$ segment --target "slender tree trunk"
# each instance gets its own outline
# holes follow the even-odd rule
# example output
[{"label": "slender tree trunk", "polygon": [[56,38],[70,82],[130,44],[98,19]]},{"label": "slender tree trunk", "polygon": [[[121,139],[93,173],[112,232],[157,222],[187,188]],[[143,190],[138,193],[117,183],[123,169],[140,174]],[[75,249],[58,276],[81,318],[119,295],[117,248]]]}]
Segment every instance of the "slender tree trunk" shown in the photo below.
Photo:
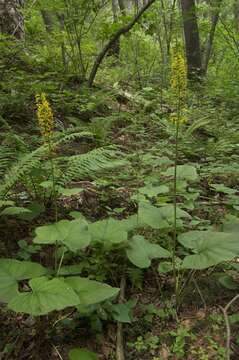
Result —
[{"label": "slender tree trunk", "polygon": [[41,13],[43,21],[45,25],[46,31],[50,33],[53,31],[53,23],[52,14],[49,12],[45,10],[41,10]]},{"label": "slender tree trunk", "polygon": [[89,77],[88,84],[91,87],[93,84],[98,70],[103,60],[108,52],[116,42],[120,39],[121,35],[128,33],[139,20],[144,13],[156,0],[149,0],[147,4],[142,8],[140,10],[135,16],[132,21],[118,30],[106,44],[96,58]]},{"label": "slender tree trunk", "polygon": [[211,56],[214,38],[217,24],[219,19],[221,3],[222,3],[222,0],[216,0],[215,4],[215,8],[211,10],[213,11],[212,12],[211,27],[205,50],[203,66],[203,70],[204,74],[206,74],[209,62]]},{"label": "slender tree trunk", "polygon": [[22,14],[21,13],[21,6],[23,6],[24,1],[22,0],[0,0],[0,32],[4,34],[13,36],[18,39],[20,39],[20,40],[24,38],[24,19]]},{"label": "slender tree trunk", "polygon": [[126,8],[124,0],[118,0],[119,7],[122,14],[122,15],[126,15]]},{"label": "slender tree trunk", "polygon": [[[62,64],[63,62],[64,69],[67,73],[68,69],[67,70],[68,65],[67,63],[66,48],[64,38],[64,36],[61,43],[61,44]],[[57,13],[57,19],[58,19],[61,32],[63,33],[65,29],[65,19],[64,14],[60,13]]]},{"label": "slender tree trunk", "polygon": [[239,0],[234,0],[234,18],[236,31],[239,33]]},{"label": "slender tree trunk", "polygon": [[202,63],[200,45],[199,32],[196,14],[195,0],[181,0],[181,4],[183,19],[184,31],[186,51],[187,62],[188,72],[188,78],[192,80],[198,80],[202,72]]},{"label": "slender tree trunk", "polygon": [[[117,58],[119,58],[120,50],[120,39],[117,39],[119,40],[115,42],[112,47],[109,51],[109,55],[113,55]],[[118,20],[117,9],[118,11],[118,4],[117,0],[112,0],[112,6],[113,20],[115,24]]]}]

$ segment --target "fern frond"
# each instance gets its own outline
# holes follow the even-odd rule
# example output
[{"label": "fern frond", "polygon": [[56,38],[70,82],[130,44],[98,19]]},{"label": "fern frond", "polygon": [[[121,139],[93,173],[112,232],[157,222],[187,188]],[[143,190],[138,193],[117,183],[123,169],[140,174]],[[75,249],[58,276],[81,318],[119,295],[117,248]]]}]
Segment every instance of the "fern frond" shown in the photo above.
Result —
[{"label": "fern frond", "polygon": [[48,149],[46,145],[43,145],[34,151],[25,155],[14,164],[6,173],[4,179],[4,181],[0,188],[0,195],[6,195],[9,191],[23,176],[27,176],[32,170],[40,166],[40,163],[43,156],[47,153]]},{"label": "fern frond", "polygon": [[211,119],[205,118],[201,118],[203,119],[199,119],[195,121],[193,121],[193,122],[187,129],[185,134],[185,138],[190,138],[193,133],[200,128],[203,128],[211,122]]},{"label": "fern frond", "polygon": [[106,172],[115,168],[123,166],[126,164],[126,161],[122,159],[122,153],[118,151],[116,147],[98,148],[84,154],[72,156],[65,158],[61,158],[60,162],[63,168],[64,175],[62,179],[64,183],[85,178],[95,178],[97,174]]},{"label": "fern frond", "polygon": [[13,161],[14,161],[15,157],[15,151],[7,146],[1,145],[0,148],[0,179],[2,178],[7,170],[10,166]]}]

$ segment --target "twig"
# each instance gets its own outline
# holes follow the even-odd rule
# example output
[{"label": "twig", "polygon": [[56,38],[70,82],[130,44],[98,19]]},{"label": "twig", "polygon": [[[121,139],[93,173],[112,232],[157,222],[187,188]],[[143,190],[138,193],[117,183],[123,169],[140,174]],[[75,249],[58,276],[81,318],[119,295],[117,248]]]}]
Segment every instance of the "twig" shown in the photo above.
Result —
[{"label": "twig", "polygon": [[[123,328],[123,324],[119,322],[117,324],[117,335],[116,354],[116,360],[125,360],[124,349],[124,345]],[[124,278],[126,277],[122,276],[120,287],[119,303],[123,303],[125,298],[126,279]]]},{"label": "twig", "polygon": [[226,348],[227,352],[226,356],[226,360],[230,360],[231,356],[230,355],[230,351],[231,335],[231,331],[229,319],[228,315],[228,311],[231,305],[238,299],[239,299],[239,294],[237,294],[224,308],[221,306],[219,306],[224,316],[226,326],[227,334],[227,339]]},{"label": "twig", "polygon": [[56,353],[58,356],[60,360],[63,360],[63,358],[57,348],[54,344],[52,344],[54,349],[56,352]]},{"label": "twig", "polygon": [[197,281],[193,278],[192,280],[199,295],[201,299],[204,306],[204,310],[206,313],[207,309],[207,305],[205,299],[201,290],[198,285]]}]

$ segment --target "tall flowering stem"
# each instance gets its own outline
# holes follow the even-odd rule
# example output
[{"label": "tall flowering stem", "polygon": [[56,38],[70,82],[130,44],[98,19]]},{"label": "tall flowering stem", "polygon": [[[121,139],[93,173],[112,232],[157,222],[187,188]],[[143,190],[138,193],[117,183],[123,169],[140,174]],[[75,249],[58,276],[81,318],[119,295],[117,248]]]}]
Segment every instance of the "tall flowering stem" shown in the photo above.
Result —
[{"label": "tall flowering stem", "polygon": [[56,199],[56,191],[55,170],[53,156],[53,152],[52,139],[55,122],[54,124],[54,115],[51,106],[44,93],[36,94],[37,116],[38,123],[40,130],[44,143],[48,146],[50,162],[51,166],[52,186],[52,194],[53,200],[55,207],[55,219],[57,222],[58,214]]},{"label": "tall flowering stem", "polygon": [[174,49],[172,54],[171,73],[171,89],[172,89],[175,112],[172,113],[170,119],[175,125],[175,149],[174,172],[173,197],[174,205],[174,220],[173,237],[172,256],[173,270],[175,283],[175,287],[176,303],[178,303],[179,285],[179,277],[177,273],[176,264],[176,254],[177,232],[177,177],[178,155],[179,133],[180,126],[187,121],[186,113],[187,91],[187,74],[185,58],[183,54],[179,48]]},{"label": "tall flowering stem", "polygon": [[[52,186],[52,197],[54,206],[55,214],[55,221],[57,222],[58,218],[58,214],[57,201],[56,197],[57,195],[56,190],[55,169],[53,155],[54,151],[53,153],[52,139],[54,127],[54,115],[50,104],[47,99],[45,94],[41,93],[36,95],[37,115],[38,124],[40,129],[41,134],[44,142],[48,147],[49,156],[51,168]],[[55,262],[55,270],[57,270],[57,244],[53,255]]]}]

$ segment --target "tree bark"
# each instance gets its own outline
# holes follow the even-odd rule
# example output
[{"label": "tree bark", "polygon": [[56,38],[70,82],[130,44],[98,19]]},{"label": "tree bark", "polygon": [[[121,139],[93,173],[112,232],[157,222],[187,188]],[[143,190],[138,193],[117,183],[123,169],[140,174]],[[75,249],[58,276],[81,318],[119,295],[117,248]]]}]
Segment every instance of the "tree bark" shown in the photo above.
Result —
[{"label": "tree bark", "polygon": [[239,33],[239,0],[234,0],[234,18],[236,31]]},{"label": "tree bark", "polygon": [[187,62],[188,72],[188,78],[191,80],[198,80],[202,72],[202,64],[200,44],[198,24],[197,21],[196,13],[195,0],[181,0],[181,4],[183,20],[185,41]]},{"label": "tree bark", "polygon": [[114,46],[115,42],[116,42],[120,39],[121,35],[128,33],[139,20],[144,13],[156,0],[149,0],[147,4],[143,7],[140,10],[133,19],[128,25],[124,26],[118,30],[103,48],[101,52],[98,55],[93,66],[89,77],[88,84],[89,87],[92,87],[95,77],[100,66],[104,58],[110,49]]},{"label": "tree bark", "polygon": [[123,15],[125,16],[126,14],[126,8],[124,0],[118,0],[119,7],[122,14]]},{"label": "tree bark", "polygon": [[24,1],[22,0],[0,0],[0,32],[7,35],[14,36],[15,38],[20,40],[24,38],[24,20],[23,16],[20,11],[22,6],[23,6]]},{"label": "tree bark", "polygon": [[53,30],[53,23],[52,14],[46,10],[41,10],[41,13],[44,24],[47,32],[51,33]]},{"label": "tree bark", "polygon": [[207,72],[209,61],[211,56],[214,38],[217,24],[219,19],[221,3],[222,3],[222,0],[216,0],[214,9],[212,9],[211,29],[210,30],[209,36],[207,42],[205,50],[203,66],[203,71],[205,75]]}]

